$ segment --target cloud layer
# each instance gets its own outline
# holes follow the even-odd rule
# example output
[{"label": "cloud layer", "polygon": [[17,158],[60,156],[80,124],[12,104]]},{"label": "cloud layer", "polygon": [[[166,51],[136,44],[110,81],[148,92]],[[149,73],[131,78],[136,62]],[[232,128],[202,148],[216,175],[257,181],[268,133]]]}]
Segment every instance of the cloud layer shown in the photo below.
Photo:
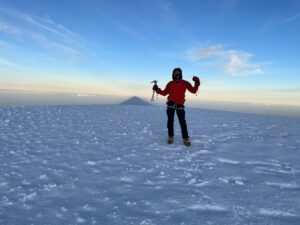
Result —
[{"label": "cloud layer", "polygon": [[210,66],[221,69],[225,72],[233,76],[242,76],[262,74],[262,70],[260,64],[251,62],[253,54],[246,52],[236,50],[226,49],[221,45],[213,45],[205,48],[194,48],[187,51],[186,55],[189,60],[193,62],[202,62]]}]

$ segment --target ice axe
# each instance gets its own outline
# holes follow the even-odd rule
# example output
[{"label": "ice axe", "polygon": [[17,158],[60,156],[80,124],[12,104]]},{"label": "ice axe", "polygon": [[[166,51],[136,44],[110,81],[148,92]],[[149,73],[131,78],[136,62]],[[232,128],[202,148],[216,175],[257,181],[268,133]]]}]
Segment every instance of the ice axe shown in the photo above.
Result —
[{"label": "ice axe", "polygon": [[[155,90],[153,90],[153,92],[152,96],[151,101],[154,101]],[[154,80],[150,83],[154,83],[154,85],[157,85],[158,81],[156,80]]]}]

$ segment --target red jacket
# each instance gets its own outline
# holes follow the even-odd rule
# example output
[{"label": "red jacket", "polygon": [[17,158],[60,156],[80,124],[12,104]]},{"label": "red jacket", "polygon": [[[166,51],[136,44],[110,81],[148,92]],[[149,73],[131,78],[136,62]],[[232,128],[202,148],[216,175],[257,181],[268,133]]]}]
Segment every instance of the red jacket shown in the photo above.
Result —
[{"label": "red jacket", "polygon": [[186,89],[190,91],[192,93],[196,93],[200,84],[195,83],[194,88],[188,81],[182,80],[177,81],[172,80],[174,81],[170,81],[166,86],[165,90],[161,90],[159,87],[156,92],[161,95],[165,96],[169,94],[168,99],[168,100],[177,103],[175,104],[179,104],[183,105],[185,101],[185,95]]}]

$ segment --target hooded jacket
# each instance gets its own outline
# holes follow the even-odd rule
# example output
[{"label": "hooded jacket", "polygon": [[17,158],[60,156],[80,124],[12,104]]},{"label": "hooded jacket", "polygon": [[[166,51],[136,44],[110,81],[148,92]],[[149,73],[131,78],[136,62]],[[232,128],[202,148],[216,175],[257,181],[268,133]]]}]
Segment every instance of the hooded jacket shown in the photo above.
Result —
[{"label": "hooded jacket", "polygon": [[170,101],[180,105],[183,105],[185,101],[185,94],[186,90],[190,91],[191,93],[195,93],[197,92],[200,85],[200,83],[195,82],[194,88],[188,81],[184,80],[181,79],[177,81],[174,80],[169,82],[166,86],[164,90],[161,90],[159,87],[156,92],[159,94],[164,96],[169,95],[168,97],[168,101]]}]

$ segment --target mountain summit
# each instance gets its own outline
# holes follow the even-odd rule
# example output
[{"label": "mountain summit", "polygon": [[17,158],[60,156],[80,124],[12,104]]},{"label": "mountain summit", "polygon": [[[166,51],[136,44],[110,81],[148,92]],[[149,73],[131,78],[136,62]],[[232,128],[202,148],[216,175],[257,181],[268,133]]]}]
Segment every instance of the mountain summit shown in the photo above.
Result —
[{"label": "mountain summit", "polygon": [[0,224],[44,224],[49,220],[48,225],[65,224],[155,224],[173,225],[179,222],[183,224],[202,224],[198,221],[203,218],[203,224],[281,224],[285,225],[300,224],[299,198],[300,192],[299,162],[300,158],[299,150],[300,122],[294,119],[210,110],[194,109],[188,110],[190,121],[189,129],[193,145],[189,149],[183,145],[179,128],[179,124],[175,123],[174,143],[170,146],[167,142],[165,109],[143,105],[136,106],[122,105],[63,105],[65,106],[0,107],[0,144],[0,172],[6,176],[0,174]]},{"label": "mountain summit", "polygon": [[140,98],[136,96],[134,96],[130,98],[119,104],[126,105],[149,105],[151,104],[147,102]]}]

